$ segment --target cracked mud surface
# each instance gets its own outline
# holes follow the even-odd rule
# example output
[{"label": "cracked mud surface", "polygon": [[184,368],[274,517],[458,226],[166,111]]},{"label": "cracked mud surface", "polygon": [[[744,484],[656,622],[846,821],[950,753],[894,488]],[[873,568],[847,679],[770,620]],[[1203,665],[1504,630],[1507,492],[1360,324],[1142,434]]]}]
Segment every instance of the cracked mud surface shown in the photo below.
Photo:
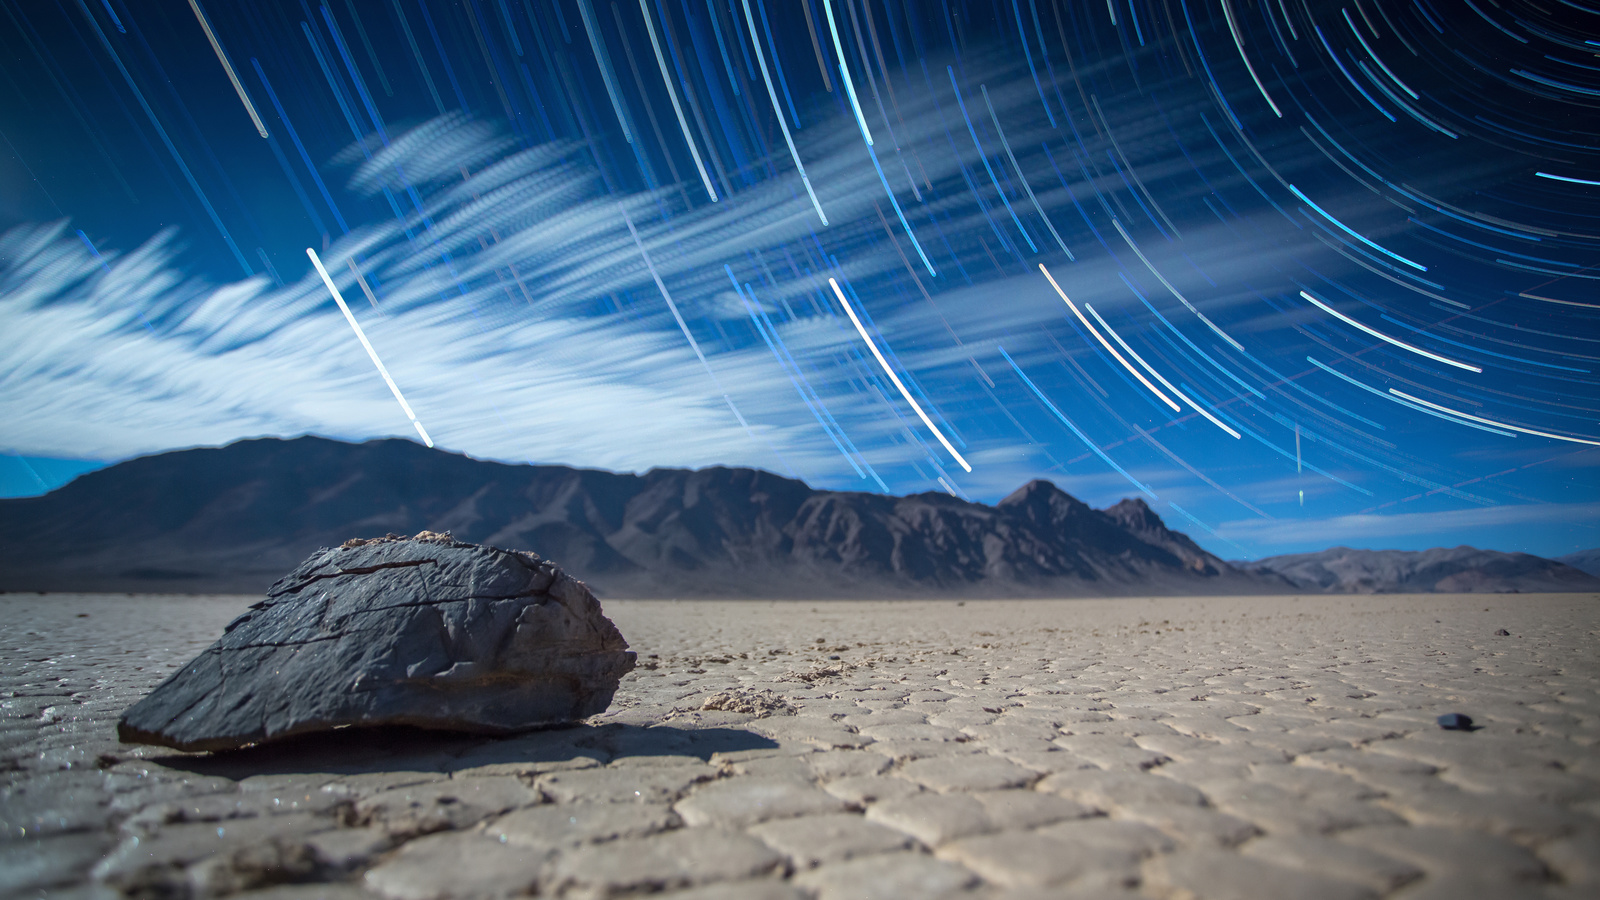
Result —
[{"label": "cracked mud surface", "polygon": [[[212,641],[255,598],[94,595],[1,595],[0,609],[0,897],[442,898],[503,896],[737,898],[953,897],[1352,898],[1595,897],[1600,885],[1600,598],[1593,595],[1343,597],[828,603],[609,601],[604,607],[640,656],[608,712],[582,725],[500,739],[399,730],[343,732],[239,751],[195,755],[115,743],[115,716]],[[1434,720],[1447,711],[1471,715],[1477,731],[1442,731]]]}]

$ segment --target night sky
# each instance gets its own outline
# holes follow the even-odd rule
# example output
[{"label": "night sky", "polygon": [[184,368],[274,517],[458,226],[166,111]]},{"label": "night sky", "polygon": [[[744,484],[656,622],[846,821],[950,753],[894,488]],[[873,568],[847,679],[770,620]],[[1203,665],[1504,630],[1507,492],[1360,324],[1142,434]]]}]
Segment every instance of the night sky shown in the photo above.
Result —
[{"label": "night sky", "polygon": [[[1600,544],[1600,8],[1594,0],[1328,1],[1270,0],[349,0],[254,2],[0,0],[0,494],[37,494],[87,467],[142,454],[263,435],[402,436],[484,458],[640,471],[657,466],[753,465],[830,488],[896,493],[944,491],[987,503],[1040,476],[1098,507],[1140,495],[1169,523],[1227,559],[1345,546],[1417,548],[1466,544],[1552,556]],[[308,247],[349,309],[340,310]]]}]

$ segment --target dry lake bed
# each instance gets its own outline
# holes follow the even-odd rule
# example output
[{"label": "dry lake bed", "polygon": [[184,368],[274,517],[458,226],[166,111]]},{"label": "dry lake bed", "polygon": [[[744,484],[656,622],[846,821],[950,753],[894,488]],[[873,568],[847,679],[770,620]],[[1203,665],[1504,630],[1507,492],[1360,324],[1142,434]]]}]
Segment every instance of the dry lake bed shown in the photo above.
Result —
[{"label": "dry lake bed", "polygon": [[[577,726],[500,739],[360,729],[216,755],[117,744],[117,714],[212,641],[253,597],[0,595],[0,896],[321,898],[622,897],[776,900],[858,898],[1596,898],[1600,887],[1600,596],[1586,594],[879,602],[606,601],[605,608],[640,655],[608,712]],[[1466,713],[1475,730],[1441,730],[1438,715]]]}]

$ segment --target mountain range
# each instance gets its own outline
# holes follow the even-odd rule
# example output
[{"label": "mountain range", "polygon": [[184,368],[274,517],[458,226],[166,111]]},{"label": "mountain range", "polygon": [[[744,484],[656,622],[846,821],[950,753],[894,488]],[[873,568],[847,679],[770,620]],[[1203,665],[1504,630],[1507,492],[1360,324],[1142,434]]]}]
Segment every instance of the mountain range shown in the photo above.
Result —
[{"label": "mountain range", "polygon": [[[659,469],[640,474],[482,461],[394,439],[354,444],[314,437],[269,438],[137,458],[89,473],[42,497],[0,500],[0,590],[260,593],[314,550],[356,537],[448,530],[459,540],[538,552],[611,597],[696,597],[1089,596],[1412,590],[1600,590],[1600,579],[1541,557],[1458,548],[1418,568],[1379,553],[1381,565],[1346,549],[1232,565],[1205,551],[1135,498],[1097,511],[1046,481],[1032,481],[991,507],[935,492],[899,497],[857,492],[815,490],[799,481],[747,468]],[[1474,579],[1475,553],[1493,556],[1492,576]]]},{"label": "mountain range", "polygon": [[1592,548],[1554,558],[1557,561],[1591,575],[1600,576],[1600,548]]},{"label": "mountain range", "polygon": [[1301,591],[1343,593],[1478,593],[1600,591],[1600,578],[1569,564],[1524,553],[1508,553],[1462,546],[1454,548],[1435,548],[1424,551],[1366,550],[1337,547],[1320,552],[1279,556],[1248,563],[1233,563],[1247,572],[1279,575]]}]

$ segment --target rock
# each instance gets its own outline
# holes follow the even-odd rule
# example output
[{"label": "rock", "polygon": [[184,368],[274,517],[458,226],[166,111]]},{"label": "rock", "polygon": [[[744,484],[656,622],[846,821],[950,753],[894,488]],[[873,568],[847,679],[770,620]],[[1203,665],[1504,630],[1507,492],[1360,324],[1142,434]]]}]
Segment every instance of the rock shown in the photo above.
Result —
[{"label": "rock", "polygon": [[1440,727],[1447,730],[1472,730],[1472,719],[1468,715],[1457,713],[1450,713],[1439,716],[1437,720]]},{"label": "rock", "polygon": [[1510,632],[1504,628],[1496,629],[1495,636],[1510,636]]},{"label": "rock", "polygon": [[455,541],[447,534],[424,532],[410,539],[397,536],[349,541],[339,548],[320,550],[270,588],[266,598],[228,626],[220,639],[124,713],[117,728],[122,742],[158,744],[182,750],[219,750],[342,727],[399,725],[493,734],[575,721],[607,709],[621,677],[634,667],[635,655],[588,588],[539,556]]}]

